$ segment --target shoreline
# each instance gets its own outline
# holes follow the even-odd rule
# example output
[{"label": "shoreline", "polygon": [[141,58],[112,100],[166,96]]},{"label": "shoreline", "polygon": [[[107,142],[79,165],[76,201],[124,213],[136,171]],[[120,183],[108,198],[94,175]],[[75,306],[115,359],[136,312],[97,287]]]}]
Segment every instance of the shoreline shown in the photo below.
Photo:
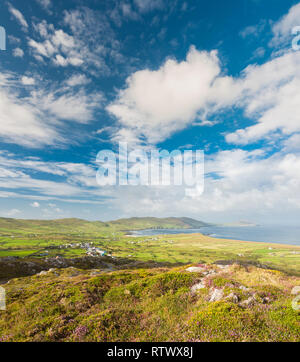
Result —
[{"label": "shoreline", "polygon": [[[143,229],[141,230],[130,230],[130,232],[126,232],[126,237],[155,237],[167,236],[169,237],[189,235],[200,235],[209,238],[219,240],[235,241],[242,242],[251,243],[268,244],[295,247],[300,249],[300,240],[295,242],[291,241],[284,242],[280,241],[273,241],[253,240],[249,240],[220,235],[216,235],[213,233],[207,233],[199,232],[200,229],[161,229],[162,233],[150,233],[144,234],[139,232],[149,231],[153,231],[155,229]],[[166,231],[174,231],[170,233]],[[190,230],[191,232],[185,232]]]}]

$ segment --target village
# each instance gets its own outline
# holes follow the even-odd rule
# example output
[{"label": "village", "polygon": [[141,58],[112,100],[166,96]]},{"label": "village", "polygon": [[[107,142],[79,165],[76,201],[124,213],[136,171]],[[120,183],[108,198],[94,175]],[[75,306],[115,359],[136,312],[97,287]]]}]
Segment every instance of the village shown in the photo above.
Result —
[{"label": "village", "polygon": [[[84,249],[86,250],[86,255],[95,257],[100,256],[106,256],[111,257],[113,256],[106,251],[104,251],[97,247],[95,247],[93,242],[87,242],[83,243],[69,243],[57,246],[49,246],[48,249]],[[40,253],[39,256],[46,256],[50,253],[48,252],[50,251],[46,250],[42,252],[44,253]]]}]

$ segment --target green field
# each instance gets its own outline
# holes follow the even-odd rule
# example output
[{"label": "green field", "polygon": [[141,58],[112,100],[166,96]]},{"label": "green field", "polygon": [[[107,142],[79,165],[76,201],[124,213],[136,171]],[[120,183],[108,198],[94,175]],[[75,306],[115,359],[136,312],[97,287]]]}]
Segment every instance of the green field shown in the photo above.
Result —
[{"label": "green field", "polygon": [[[202,262],[209,263],[222,260],[249,261],[266,265],[272,268],[300,275],[300,247],[282,244],[260,243],[229,240],[212,238],[201,234],[164,235],[148,237],[127,236],[126,231],[129,227],[137,229],[151,226],[150,222],[151,218],[142,219],[135,218],[127,220],[122,220],[110,223],[92,222],[76,219],[71,219],[51,221],[0,219],[0,257],[10,256],[29,257],[61,256],[67,258],[71,258],[86,255],[86,249],[75,245],[87,243],[106,251],[116,257],[128,258],[133,260],[152,261],[171,264],[184,263],[195,263]],[[177,228],[180,221],[172,218],[173,223],[169,227]],[[154,219],[153,227],[157,227],[159,219]],[[163,219],[160,225],[166,226],[166,220],[170,219]]]}]

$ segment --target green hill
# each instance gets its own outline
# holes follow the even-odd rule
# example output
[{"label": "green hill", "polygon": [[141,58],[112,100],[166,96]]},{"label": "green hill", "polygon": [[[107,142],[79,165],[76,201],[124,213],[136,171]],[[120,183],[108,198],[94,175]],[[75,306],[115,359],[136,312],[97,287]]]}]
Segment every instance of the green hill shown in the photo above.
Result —
[{"label": "green hill", "polygon": [[139,218],[135,217],[133,218],[116,220],[105,223],[100,221],[88,221],[76,218],[61,219],[53,220],[30,220],[7,218],[0,218],[0,229],[2,232],[6,230],[10,232],[13,230],[27,232],[37,232],[35,233],[54,232],[58,233],[65,232],[88,232],[86,233],[100,232],[107,228],[111,228],[115,230],[126,230],[149,229],[169,229],[182,228],[186,229],[193,228],[200,228],[209,224],[189,218],[184,217],[180,218],[171,217],[169,218],[161,218],[149,217]]},{"label": "green hill", "polygon": [[1,232],[6,230],[9,232],[15,231],[36,233],[41,234],[39,233],[54,232],[58,233],[73,232],[95,232],[103,230],[107,224],[100,221],[92,222],[80,219],[74,218],[51,220],[28,220],[20,219],[4,218],[0,218],[0,228]]},{"label": "green hill", "polygon": [[81,342],[163,342],[232,341],[255,342],[272,341],[299,342],[299,312],[292,308],[292,304],[296,297],[291,293],[299,283],[299,279],[276,271],[235,264],[224,266],[206,264],[190,269],[185,267],[106,271],[102,269],[92,270],[80,270],[72,267],[64,269],[55,268],[30,277],[13,279],[5,286],[7,298],[7,311],[0,311],[0,341],[5,342]]},{"label": "green hill", "polygon": [[116,227],[121,230],[126,230],[149,229],[188,229],[199,228],[205,226],[209,226],[206,223],[189,218],[184,217],[180,218],[172,217],[166,218],[144,217],[139,218],[134,216],[133,218],[121,219],[110,222],[110,224]]}]

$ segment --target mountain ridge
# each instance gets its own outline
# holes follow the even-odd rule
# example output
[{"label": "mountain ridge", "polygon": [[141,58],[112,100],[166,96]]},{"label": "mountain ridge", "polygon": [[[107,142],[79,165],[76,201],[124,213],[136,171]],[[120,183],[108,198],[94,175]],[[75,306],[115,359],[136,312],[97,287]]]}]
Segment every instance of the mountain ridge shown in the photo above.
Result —
[{"label": "mountain ridge", "polygon": [[24,219],[6,218],[0,217],[0,228],[5,229],[10,228],[22,229],[33,228],[56,228],[64,230],[79,228],[79,229],[92,227],[93,229],[102,228],[113,227],[119,230],[128,230],[147,229],[151,228],[158,229],[174,229],[178,228],[191,229],[211,225],[205,222],[186,217],[169,217],[165,218],[147,217],[135,217],[119,219],[105,222],[101,221],[90,221],[78,218],[53,219],[49,220],[29,219]]}]

